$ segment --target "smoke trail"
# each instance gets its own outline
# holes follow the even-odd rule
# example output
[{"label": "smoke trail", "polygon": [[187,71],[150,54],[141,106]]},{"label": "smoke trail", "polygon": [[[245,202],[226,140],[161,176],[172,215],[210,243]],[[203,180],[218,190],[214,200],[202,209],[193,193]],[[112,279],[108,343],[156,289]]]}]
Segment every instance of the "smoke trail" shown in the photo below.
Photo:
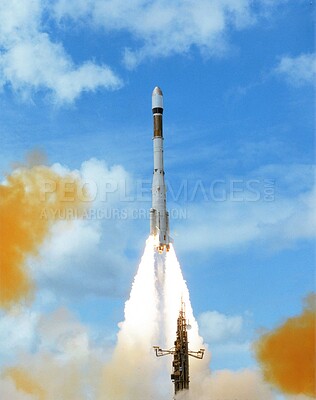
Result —
[{"label": "smoke trail", "polygon": [[[69,208],[80,210],[80,202],[76,194],[80,183],[72,177],[68,176],[61,177],[46,166],[35,166],[31,168],[20,168],[14,171],[11,175],[6,177],[6,182],[0,185],[0,273],[0,307],[7,308],[16,302],[30,297],[33,288],[33,284],[24,265],[27,255],[36,253],[39,246],[48,232],[49,228],[53,221],[52,215],[41,215],[41,211],[47,205],[52,212],[61,211],[65,212]],[[43,192],[46,184],[52,186],[49,190],[53,192],[50,196],[45,196]],[[68,194],[65,188],[69,183],[72,187],[72,192]]]},{"label": "smoke trail", "polygon": [[181,268],[176,256],[173,246],[171,246],[169,251],[166,256],[165,271],[164,293],[165,299],[165,311],[166,337],[172,342],[175,335],[175,331],[176,323],[181,305],[181,299],[185,304],[186,318],[188,319],[191,326],[189,334],[192,345],[200,347],[203,346],[203,340],[198,333],[198,324],[194,317],[189,294],[188,288],[182,274]]},{"label": "smoke trail", "polygon": [[117,344],[111,361],[104,370],[104,381],[102,386],[100,399],[123,400],[148,399],[152,398],[155,369],[156,365],[152,347],[157,339],[159,327],[158,326],[158,298],[156,288],[156,278],[154,264],[154,255],[153,238],[149,237],[146,243],[146,247],[133,283],[129,299],[125,305],[125,320],[120,325]]},{"label": "smoke trail", "polygon": [[303,394],[316,397],[315,378],[315,345],[316,331],[315,327],[316,321],[316,294],[312,294],[307,298],[305,306],[301,315],[289,319],[283,324],[274,330],[263,335],[255,344],[255,352],[258,360],[261,364],[265,379],[274,385],[284,393],[293,394]]},{"label": "smoke trail", "polygon": [[[181,305],[181,299],[185,304],[186,317],[191,327],[188,331],[189,349],[193,351],[197,351],[202,348],[206,348],[202,338],[199,334],[197,322],[193,314],[188,288],[182,274],[181,268],[176,256],[173,246],[171,246],[169,252],[166,257],[165,267],[164,298],[165,334],[167,347],[172,347],[175,339],[176,327],[176,323]],[[203,360],[198,360],[194,358],[190,358],[190,372],[195,379],[192,379],[190,392],[198,396],[200,392],[201,382],[210,376],[209,364],[210,360],[210,354],[206,350]]]}]

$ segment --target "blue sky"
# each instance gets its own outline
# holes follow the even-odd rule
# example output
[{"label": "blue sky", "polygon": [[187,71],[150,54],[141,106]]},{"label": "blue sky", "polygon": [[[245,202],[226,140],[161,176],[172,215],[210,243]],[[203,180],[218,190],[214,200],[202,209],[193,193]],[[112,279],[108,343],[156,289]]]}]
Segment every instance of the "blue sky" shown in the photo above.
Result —
[{"label": "blue sky", "polygon": [[[151,91],[158,84],[164,92],[165,178],[176,193],[184,182],[187,186],[177,199],[169,193],[169,209],[183,209],[185,218],[171,220],[171,233],[175,240],[175,248],[191,293],[191,299],[197,319],[205,317],[204,334],[214,350],[212,369],[238,369],[256,366],[248,346],[262,328],[272,328],[287,318],[300,312],[303,297],[315,289],[314,240],[315,236],[314,153],[314,101],[313,84],[316,68],[313,38],[315,2],[304,0],[275,2],[268,0],[202,1],[191,2],[141,1],[134,2],[90,0],[22,1],[3,1],[0,7],[0,17],[4,22],[0,28],[0,123],[1,149],[0,172],[3,179],[15,163],[22,162],[30,151],[38,149],[46,154],[48,165],[57,164],[100,182],[105,179],[128,182],[128,192],[135,200],[123,202],[121,182],[108,202],[94,205],[116,209],[150,209],[149,193],[141,200],[136,183],[142,179],[150,181],[152,172],[152,140]],[[43,243],[38,260],[30,262],[38,288],[38,295],[32,309],[37,316],[64,305],[92,330],[95,340],[112,344],[144,245],[149,229],[148,220],[141,218],[129,219],[112,218],[77,224],[74,244],[57,244],[62,227],[55,227],[57,237]],[[224,330],[214,337],[210,333],[219,314]],[[268,185],[272,192],[267,198]]]}]

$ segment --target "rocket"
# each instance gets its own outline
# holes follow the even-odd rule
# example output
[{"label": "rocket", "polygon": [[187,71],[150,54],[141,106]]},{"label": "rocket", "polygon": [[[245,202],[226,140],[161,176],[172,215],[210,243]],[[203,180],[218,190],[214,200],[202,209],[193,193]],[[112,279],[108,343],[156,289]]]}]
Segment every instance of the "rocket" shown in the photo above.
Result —
[{"label": "rocket", "polygon": [[161,254],[164,250],[169,251],[172,240],[169,234],[169,214],[166,208],[166,188],[164,174],[165,176],[163,158],[163,126],[162,122],[163,112],[163,95],[161,90],[159,87],[155,87],[152,94],[153,129],[153,141],[154,165],[152,185],[152,207],[150,210],[150,234],[154,236],[155,240],[155,248]]}]

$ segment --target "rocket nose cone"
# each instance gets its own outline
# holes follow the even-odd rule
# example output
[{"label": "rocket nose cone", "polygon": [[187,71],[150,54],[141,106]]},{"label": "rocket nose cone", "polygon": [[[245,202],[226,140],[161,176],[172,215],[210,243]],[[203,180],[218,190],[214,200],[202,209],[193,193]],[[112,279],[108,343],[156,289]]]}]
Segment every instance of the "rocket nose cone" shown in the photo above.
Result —
[{"label": "rocket nose cone", "polygon": [[157,86],[156,86],[153,91],[152,96],[152,109],[156,109],[158,108],[163,109],[163,95],[161,89]]},{"label": "rocket nose cone", "polygon": [[152,95],[158,95],[162,96],[163,94],[161,89],[157,86],[156,86],[153,91]]}]

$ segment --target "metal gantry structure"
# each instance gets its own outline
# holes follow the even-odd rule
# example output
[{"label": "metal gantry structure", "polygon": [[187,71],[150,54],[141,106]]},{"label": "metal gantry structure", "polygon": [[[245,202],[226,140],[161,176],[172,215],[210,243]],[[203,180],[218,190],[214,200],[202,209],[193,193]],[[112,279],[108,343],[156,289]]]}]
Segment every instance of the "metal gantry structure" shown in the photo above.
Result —
[{"label": "metal gantry structure", "polygon": [[176,339],[174,343],[174,347],[168,350],[164,350],[157,346],[153,346],[157,357],[168,355],[173,355],[173,364],[172,362],[173,371],[171,375],[171,379],[174,384],[174,393],[176,394],[180,391],[185,389],[189,389],[189,356],[199,359],[203,359],[205,349],[201,349],[198,351],[190,351],[188,347],[188,337],[187,330],[189,326],[186,319],[185,314],[185,305],[183,301],[181,301],[181,307],[177,321],[177,328]]}]

